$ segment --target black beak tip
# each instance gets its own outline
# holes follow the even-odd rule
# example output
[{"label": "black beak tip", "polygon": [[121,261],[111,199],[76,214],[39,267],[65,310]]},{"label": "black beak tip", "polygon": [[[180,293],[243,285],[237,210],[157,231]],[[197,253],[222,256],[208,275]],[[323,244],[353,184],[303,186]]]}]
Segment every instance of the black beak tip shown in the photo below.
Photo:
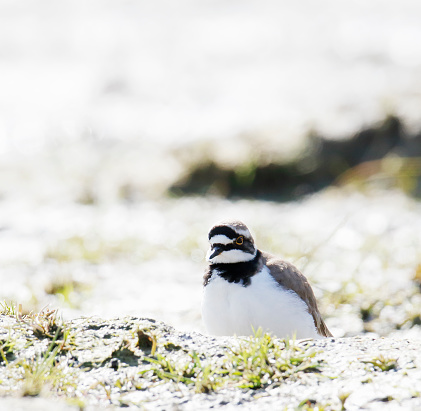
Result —
[{"label": "black beak tip", "polygon": [[217,256],[223,252],[223,249],[220,247],[213,247],[213,251],[210,256],[209,259],[212,259]]}]

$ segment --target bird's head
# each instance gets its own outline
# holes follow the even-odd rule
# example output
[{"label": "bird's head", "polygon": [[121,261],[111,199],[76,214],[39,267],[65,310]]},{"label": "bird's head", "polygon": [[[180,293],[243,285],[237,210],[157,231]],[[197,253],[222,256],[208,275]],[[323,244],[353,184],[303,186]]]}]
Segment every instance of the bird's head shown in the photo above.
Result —
[{"label": "bird's head", "polygon": [[220,223],[211,228],[208,237],[210,245],[207,255],[207,260],[210,264],[229,263],[236,263],[250,261],[256,256],[257,250],[255,247],[253,238],[245,224],[239,221],[232,221]]}]

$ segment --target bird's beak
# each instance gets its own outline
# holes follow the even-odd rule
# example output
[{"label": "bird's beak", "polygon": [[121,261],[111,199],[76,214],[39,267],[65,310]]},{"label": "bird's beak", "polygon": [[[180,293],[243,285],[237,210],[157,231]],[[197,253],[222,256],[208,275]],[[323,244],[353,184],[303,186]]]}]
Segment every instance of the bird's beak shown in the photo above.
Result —
[{"label": "bird's beak", "polygon": [[215,257],[222,253],[225,250],[221,246],[216,244],[211,247],[210,254],[208,258],[210,260],[211,260]]}]

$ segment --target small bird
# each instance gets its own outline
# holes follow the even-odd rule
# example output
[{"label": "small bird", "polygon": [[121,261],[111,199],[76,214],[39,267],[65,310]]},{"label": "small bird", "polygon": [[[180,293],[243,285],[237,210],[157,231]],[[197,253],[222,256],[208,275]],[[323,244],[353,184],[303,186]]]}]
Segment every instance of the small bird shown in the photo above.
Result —
[{"label": "small bird", "polygon": [[252,236],[246,225],[239,221],[230,221],[215,225],[210,231],[208,236],[210,247],[206,257],[209,265],[204,276],[204,291],[202,305],[202,317],[207,331],[214,335],[251,335],[260,328],[264,331],[281,338],[311,338],[332,337],[319,312],[314,294],[305,276],[293,265],[257,249]]}]

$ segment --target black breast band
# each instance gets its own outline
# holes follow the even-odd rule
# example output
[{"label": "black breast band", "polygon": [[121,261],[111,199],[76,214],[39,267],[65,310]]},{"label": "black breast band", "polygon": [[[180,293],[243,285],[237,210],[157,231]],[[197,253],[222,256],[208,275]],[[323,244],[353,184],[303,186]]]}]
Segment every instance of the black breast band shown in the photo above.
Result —
[{"label": "black breast band", "polygon": [[231,283],[241,283],[245,287],[251,284],[251,277],[258,273],[262,266],[261,252],[258,249],[256,255],[252,260],[238,263],[222,263],[210,264],[208,269],[204,277],[204,286],[206,286],[214,275],[218,275]]}]

